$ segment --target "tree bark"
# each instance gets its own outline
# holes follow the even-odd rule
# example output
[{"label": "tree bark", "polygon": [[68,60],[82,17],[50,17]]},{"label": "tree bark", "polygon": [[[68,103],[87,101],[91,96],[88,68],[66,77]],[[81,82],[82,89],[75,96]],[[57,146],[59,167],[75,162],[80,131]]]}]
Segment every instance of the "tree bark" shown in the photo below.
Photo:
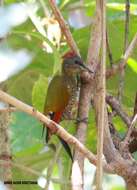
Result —
[{"label": "tree bark", "polygon": [[136,190],[137,188],[137,186],[132,183],[128,182],[130,183],[127,183],[126,188],[128,190]]},{"label": "tree bark", "polygon": [[[11,169],[11,164],[10,166],[11,158],[10,146],[9,133],[9,127],[8,129],[10,115],[9,112],[3,112],[1,113],[0,114],[0,161],[1,159],[0,166],[0,180],[3,181],[11,180],[12,176]],[[9,190],[10,188],[11,190],[11,186],[7,186]],[[2,162],[2,160],[5,161],[7,162]]]}]

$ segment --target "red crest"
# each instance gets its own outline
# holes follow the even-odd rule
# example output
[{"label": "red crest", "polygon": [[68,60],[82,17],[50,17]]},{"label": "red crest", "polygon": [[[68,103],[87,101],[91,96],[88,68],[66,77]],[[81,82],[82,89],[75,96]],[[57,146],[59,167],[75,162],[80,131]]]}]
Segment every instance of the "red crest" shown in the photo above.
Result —
[{"label": "red crest", "polygon": [[77,55],[74,51],[70,51],[66,53],[61,57],[64,58],[71,58]]}]

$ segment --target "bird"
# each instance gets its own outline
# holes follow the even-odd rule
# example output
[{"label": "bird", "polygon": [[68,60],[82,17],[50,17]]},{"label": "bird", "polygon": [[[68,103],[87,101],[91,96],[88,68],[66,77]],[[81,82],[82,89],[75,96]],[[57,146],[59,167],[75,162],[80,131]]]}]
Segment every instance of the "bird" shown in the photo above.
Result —
[{"label": "bird", "polygon": [[[90,72],[92,72],[89,68],[84,65],[82,60],[80,56],[79,56],[73,51],[69,51],[62,56],[63,61],[62,62],[62,67],[61,72],[56,74],[52,79],[49,84],[47,91],[47,94],[45,100],[44,111],[44,115],[49,115],[52,120],[57,123],[59,123],[62,119],[63,113],[66,111],[71,111],[66,109],[68,107],[69,109],[69,104],[74,104],[73,99],[75,99],[76,93],[74,93],[78,90],[77,81],[77,77],[81,72],[82,70],[86,70]],[[73,162],[73,157],[71,151],[71,150],[67,142],[58,136],[59,139],[61,143],[71,159]],[[46,138],[45,136],[46,143],[48,143],[51,137],[54,132],[47,128],[46,134]],[[44,124],[43,129],[45,128]]]}]

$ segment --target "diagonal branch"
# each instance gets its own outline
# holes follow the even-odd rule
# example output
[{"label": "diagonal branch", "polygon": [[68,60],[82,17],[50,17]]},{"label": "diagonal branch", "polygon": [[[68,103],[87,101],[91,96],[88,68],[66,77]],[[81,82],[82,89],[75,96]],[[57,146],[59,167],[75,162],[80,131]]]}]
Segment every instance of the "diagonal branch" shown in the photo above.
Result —
[{"label": "diagonal branch", "polygon": [[8,107],[0,109],[0,113],[3,112],[13,112],[17,111],[15,107]]},{"label": "diagonal branch", "polygon": [[127,133],[125,138],[123,142],[121,142],[122,146],[123,149],[127,149],[130,142],[131,138],[130,138],[133,131],[136,123],[137,121],[137,114],[136,114],[133,119],[130,125]]},{"label": "diagonal branch", "polygon": [[71,49],[72,50],[75,52],[76,52],[77,55],[80,55],[78,48],[75,42],[69,29],[69,27],[65,20],[64,19],[61,13],[56,4],[55,0],[49,0],[49,4],[53,12],[55,17],[59,23],[60,26],[63,34],[64,34],[65,37],[67,42]]},{"label": "diagonal branch", "polygon": [[131,121],[128,115],[126,115],[128,114],[124,112],[118,100],[114,97],[110,95],[107,95],[106,98],[106,102],[110,105],[113,110],[115,110],[115,111],[121,118],[127,126],[128,128],[130,126],[131,122]]},{"label": "diagonal branch", "polygon": [[114,64],[112,68],[107,70],[106,75],[107,79],[113,76],[122,70],[126,65],[128,58],[131,56],[134,49],[137,44],[137,33],[136,33],[131,42],[127,48],[124,55],[123,56],[121,60],[121,64],[117,64],[117,66],[115,63],[115,66]]},{"label": "diagonal branch", "polygon": [[[70,134],[62,127],[38,111],[36,110],[32,107],[13,97],[9,95],[1,90],[0,91],[0,100],[5,102],[16,107],[18,109],[29,114],[30,115],[34,117],[41,122],[46,124],[47,125],[45,126],[54,131],[56,131],[56,134],[66,141],[68,143],[74,145],[74,147],[80,151],[83,155],[83,156],[88,158],[90,162],[96,165],[96,156],[92,153],[81,143],[74,137]],[[111,172],[113,171],[111,167],[104,162],[104,166],[107,171]]]}]

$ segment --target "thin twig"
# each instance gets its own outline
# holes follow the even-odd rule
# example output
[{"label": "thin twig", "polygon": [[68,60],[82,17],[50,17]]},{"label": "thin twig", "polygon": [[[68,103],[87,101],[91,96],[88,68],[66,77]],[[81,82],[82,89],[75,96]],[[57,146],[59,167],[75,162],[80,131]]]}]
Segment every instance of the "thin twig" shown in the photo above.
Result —
[{"label": "thin twig", "polygon": [[107,51],[109,59],[110,65],[112,68],[113,64],[113,59],[112,52],[110,46],[109,40],[108,31],[106,31],[106,39]]},{"label": "thin twig", "polygon": [[122,147],[124,148],[128,146],[130,141],[130,138],[134,128],[137,121],[137,114],[136,114],[133,119],[130,126],[129,127],[128,131],[124,140],[122,143]]},{"label": "thin twig", "polygon": [[128,150],[128,147],[131,141],[131,135],[133,131],[137,121],[137,114],[136,114],[133,119],[130,126],[129,127],[128,131],[125,138],[121,143],[121,149],[124,153],[125,152]]},{"label": "thin twig", "polygon": [[53,170],[58,158],[62,147],[60,143],[57,147],[56,153],[55,154],[53,158],[50,162],[47,169],[47,181],[45,189],[46,190],[50,189],[49,188],[50,181],[52,176]]},{"label": "thin twig", "polygon": [[39,0],[40,3],[42,8],[43,8],[44,13],[45,15],[45,17],[50,17],[50,13],[44,1],[45,0]]},{"label": "thin twig", "polygon": [[137,91],[136,93],[134,106],[134,110],[133,117],[137,114]]},{"label": "thin twig", "polygon": [[121,106],[119,102],[114,96],[108,95],[106,97],[106,101],[117,114],[117,116],[118,114],[127,126],[128,128],[130,126],[131,122],[130,117],[126,114],[128,113],[125,113]]},{"label": "thin twig", "polygon": [[125,30],[124,45],[124,52],[125,52],[128,46],[128,42],[129,32],[129,26],[130,12],[130,0],[126,0],[125,7],[125,18],[126,16],[125,21]]},{"label": "thin twig", "polygon": [[103,154],[104,134],[105,122],[105,110],[106,104],[105,106],[106,88],[106,79],[105,75],[106,71],[106,2],[107,1],[104,0],[100,1],[101,12],[102,18],[101,26],[102,35],[102,45],[101,43],[102,53],[101,59],[100,72],[99,78],[100,86],[100,96],[98,102],[99,100],[100,106],[100,110],[98,110],[97,121],[98,119],[97,126],[98,131],[97,138],[97,165],[96,182],[96,186],[97,190],[101,190],[102,188],[103,166],[102,160]]},{"label": "thin twig", "polygon": [[[66,141],[69,144],[71,144],[83,154],[83,156],[88,158],[91,163],[96,164],[96,156],[91,152],[81,143],[73,136],[70,134],[62,127],[58,124],[51,120],[43,114],[38,111],[32,107],[13,97],[9,95],[1,90],[0,91],[0,100],[5,102],[16,107],[20,110],[27,113],[43,123],[45,123],[45,126],[49,128],[50,130],[55,131],[56,131],[56,134]],[[105,169],[112,172],[112,168],[110,168],[110,166],[105,163],[104,164]]]},{"label": "thin twig", "polygon": [[[128,42],[129,28],[129,20],[130,8],[130,4],[129,0],[126,0],[125,9],[125,13],[126,17],[125,22],[125,31],[124,46],[124,52],[125,52],[128,46]],[[123,68],[122,70],[121,68],[120,75],[119,83],[118,92],[118,98],[120,103],[122,103],[123,94],[124,88],[124,84],[125,72],[125,68]],[[120,64],[122,64],[121,61]]]},{"label": "thin twig", "polygon": [[117,64],[117,65],[114,64],[112,68],[107,70],[106,75],[107,79],[113,76],[122,70],[126,65],[128,59],[131,55],[134,49],[137,44],[137,33],[136,33],[128,47],[125,52],[125,53],[121,59],[121,64]]},{"label": "thin twig", "polygon": [[49,4],[53,12],[55,17],[59,23],[63,34],[64,34],[65,37],[67,42],[71,49],[72,50],[75,52],[76,52],[77,55],[80,55],[78,48],[75,42],[69,29],[69,27],[65,20],[64,19],[62,15],[55,2],[55,0],[49,0]]}]

